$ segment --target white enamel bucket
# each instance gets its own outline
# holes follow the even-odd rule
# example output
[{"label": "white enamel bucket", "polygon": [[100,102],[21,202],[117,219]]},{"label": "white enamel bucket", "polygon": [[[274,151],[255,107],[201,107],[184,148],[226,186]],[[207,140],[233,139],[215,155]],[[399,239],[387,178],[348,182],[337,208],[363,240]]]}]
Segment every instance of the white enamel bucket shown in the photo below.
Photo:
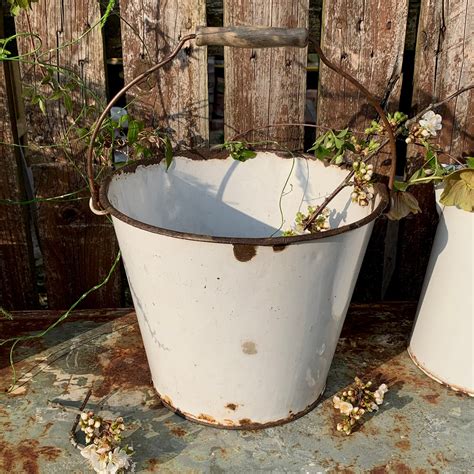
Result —
[{"label": "white enamel bucket", "polygon": [[313,408],[324,390],[327,376],[374,221],[388,203],[385,187],[378,185],[374,204],[364,208],[350,202],[351,187],[346,188],[329,204],[331,230],[318,234],[293,237],[278,237],[283,215],[285,230],[291,226],[297,211],[307,211],[308,205],[318,205],[344,178],[348,171],[308,158],[284,158],[269,152],[259,152],[257,157],[244,163],[228,158],[197,159],[198,155],[176,156],[169,170],[157,161],[135,163],[116,172],[103,183],[100,194],[101,207],[112,215],[155,388],[166,405],[191,420],[226,428],[259,428],[283,423],[301,416]]},{"label": "white enamel bucket", "polygon": [[[415,364],[430,377],[456,390],[474,396],[474,239],[474,213],[461,210],[455,207],[438,205],[440,218],[425,278],[414,327],[408,351]],[[441,190],[437,190],[437,198],[441,195]]]},{"label": "white enamel bucket", "polygon": [[[94,177],[94,147],[104,121],[121,96],[178,56],[185,44],[194,41],[196,47],[211,45],[250,48],[277,47],[307,47],[309,30],[267,27],[237,26],[233,27],[198,27],[196,32],[182,37],[169,55],[129,82],[113,97],[98,119],[91,137],[87,154],[87,171],[91,192],[91,207],[94,213],[111,215],[119,243],[155,387],[166,406],[191,420],[222,428],[253,429],[280,424],[301,416],[313,408],[324,389],[328,372],[373,225],[388,203],[385,185],[376,185],[375,200],[366,208],[350,203],[351,187],[345,187],[330,204],[332,229],[323,233],[282,238],[280,228],[289,229],[298,211],[307,212],[308,205],[319,205],[346,178],[349,171],[305,157],[286,159],[269,152],[259,152],[257,157],[243,163],[201,150],[195,154],[178,152],[169,170],[157,160],[136,162],[117,171],[102,183],[99,196]],[[393,187],[396,168],[396,144],[391,125],[376,98],[358,81],[326,58],[318,43],[312,41],[322,63],[339,74],[361,91],[378,113],[387,132],[392,158],[389,187]],[[305,124],[276,124],[301,127]]]}]

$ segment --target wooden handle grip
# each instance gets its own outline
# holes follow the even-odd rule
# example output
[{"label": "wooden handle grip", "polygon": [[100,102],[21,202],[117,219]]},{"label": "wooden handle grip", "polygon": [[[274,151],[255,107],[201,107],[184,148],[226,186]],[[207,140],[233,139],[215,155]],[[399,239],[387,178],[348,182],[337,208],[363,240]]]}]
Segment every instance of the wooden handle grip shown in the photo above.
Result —
[{"label": "wooden handle grip", "polygon": [[196,42],[197,46],[216,45],[244,48],[256,48],[279,47],[291,46],[296,47],[306,47],[308,40],[308,30],[304,28],[284,28],[249,26],[217,27],[207,27],[199,26],[196,31]]}]

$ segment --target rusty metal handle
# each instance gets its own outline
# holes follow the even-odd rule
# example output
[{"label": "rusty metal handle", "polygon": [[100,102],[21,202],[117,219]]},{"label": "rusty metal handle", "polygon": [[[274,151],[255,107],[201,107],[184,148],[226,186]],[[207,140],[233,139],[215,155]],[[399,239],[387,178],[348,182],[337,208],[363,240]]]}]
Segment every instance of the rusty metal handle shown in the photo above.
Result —
[{"label": "rusty metal handle", "polygon": [[91,137],[87,152],[86,158],[87,162],[86,166],[90,191],[91,192],[90,207],[93,212],[99,215],[103,215],[105,211],[100,208],[99,197],[99,191],[95,183],[93,165],[94,151],[93,147],[103,123],[112,108],[115,104],[130,88],[146,79],[151,74],[173,60],[186,43],[196,37],[194,33],[182,38],[172,52],[164,59],[136,77],[129,83],[124,86],[110,101],[98,119]]},{"label": "rusty metal handle", "polygon": [[196,31],[196,46],[203,46],[213,45],[222,46],[227,46],[241,48],[252,48],[285,47],[290,46],[304,48],[308,43],[308,30],[305,28],[284,28],[253,26],[212,27],[199,26]]},{"label": "rusty metal handle", "polygon": [[[172,52],[165,58],[135,78],[121,89],[110,101],[98,119],[91,137],[86,156],[87,162],[87,172],[91,195],[90,206],[94,213],[101,215],[107,212],[100,208],[99,193],[94,177],[93,163],[94,153],[93,147],[104,121],[115,104],[130,88],[146,79],[151,74],[173,60],[188,41],[195,39],[198,45],[217,44],[209,41],[210,35],[205,32],[213,28],[199,27],[196,34],[191,34],[182,38]],[[302,30],[304,30],[304,46],[308,40],[308,32],[304,29],[298,29],[290,30],[275,28],[238,27],[229,29],[233,30],[230,47],[266,47],[283,46],[283,41],[292,41],[303,42]],[[392,159],[391,170],[389,180],[389,189],[392,190],[396,171],[396,145],[394,133],[385,113],[377,100],[365,87],[349,74],[328,60],[317,43],[309,39],[313,45],[322,62],[327,66],[356,86],[366,97],[369,102],[377,111],[384,125],[388,135]],[[241,34],[244,28],[254,31],[258,28],[259,34],[259,41],[255,41],[255,36],[251,39],[247,36]],[[261,33],[276,30],[294,32],[288,36],[271,35]],[[220,36],[219,44],[227,44],[225,39],[228,32],[222,32],[225,28],[216,28],[225,36]],[[251,42],[253,46],[239,46],[235,40],[238,36],[239,41]],[[291,44],[291,46],[299,46],[299,44]],[[256,42],[261,46],[255,46]],[[262,44],[268,42],[267,46]],[[201,35],[198,43],[198,36]]]},{"label": "rusty metal handle", "polygon": [[396,172],[397,156],[395,135],[387,117],[382,107],[376,97],[365,88],[361,83],[348,73],[327,59],[319,44],[311,39],[309,40],[314,47],[321,61],[328,67],[346,79],[359,89],[364,94],[368,101],[375,109],[379,115],[384,125],[385,130],[388,136],[390,151],[392,158],[388,187],[391,192],[393,189]]}]

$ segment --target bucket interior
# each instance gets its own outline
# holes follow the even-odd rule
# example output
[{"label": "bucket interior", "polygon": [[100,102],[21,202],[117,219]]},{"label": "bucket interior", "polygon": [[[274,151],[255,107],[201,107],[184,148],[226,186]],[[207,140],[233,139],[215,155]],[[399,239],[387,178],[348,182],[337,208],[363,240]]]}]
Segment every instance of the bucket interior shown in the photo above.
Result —
[{"label": "bucket interior", "polygon": [[[123,214],[142,223],[174,231],[218,237],[262,238],[281,235],[281,231],[291,229],[298,211],[307,213],[308,206],[318,206],[341,182],[349,171],[333,166],[327,166],[322,162],[301,157],[283,158],[272,152],[258,152],[257,157],[242,163],[231,158],[199,160],[176,156],[167,172],[164,163],[137,166],[133,171],[125,171],[114,175],[110,183],[107,194],[110,204]],[[378,201],[364,208],[351,203],[351,187],[343,189],[329,205],[330,213],[329,222],[332,229],[355,222],[369,215]]]}]

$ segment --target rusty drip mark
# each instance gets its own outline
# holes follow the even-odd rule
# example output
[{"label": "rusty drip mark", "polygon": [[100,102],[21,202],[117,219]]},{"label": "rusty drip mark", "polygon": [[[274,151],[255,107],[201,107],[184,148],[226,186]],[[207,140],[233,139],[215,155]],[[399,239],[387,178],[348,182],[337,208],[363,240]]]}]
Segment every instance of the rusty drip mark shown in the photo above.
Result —
[{"label": "rusty drip mark", "polygon": [[233,249],[234,255],[237,260],[241,262],[247,262],[251,260],[256,254],[256,247],[252,245],[240,244],[233,244]]},{"label": "rusty drip mark", "polygon": [[200,414],[198,417],[199,420],[203,420],[210,423],[216,423],[216,419],[211,416],[206,414]]},{"label": "rusty drip mark", "polygon": [[281,252],[285,250],[287,246],[288,245],[281,244],[279,245],[275,245],[272,247],[274,252]]},{"label": "rusty drip mark", "polygon": [[435,394],[431,394],[421,395],[421,397],[429,403],[435,405],[439,403],[438,397],[439,399],[440,395],[439,393],[433,393]]},{"label": "rusty drip mark", "polygon": [[183,437],[187,435],[187,431],[180,427],[174,427],[170,430],[172,434],[178,437]]},{"label": "rusty drip mark", "polygon": [[253,425],[254,423],[248,418],[242,418],[244,419],[240,419],[239,422],[240,425]]},{"label": "rusty drip mark", "polygon": [[403,451],[407,451],[410,449],[411,445],[410,441],[407,439],[403,439],[401,440],[396,442],[395,445],[399,450]]},{"label": "rusty drip mark", "polygon": [[238,407],[240,405],[233,403],[228,403],[225,407],[230,410],[235,411]]},{"label": "rusty drip mark", "polygon": [[247,342],[242,343],[242,352],[246,354],[251,355],[257,354],[258,351],[257,351],[255,342],[249,341],[245,341]]}]

